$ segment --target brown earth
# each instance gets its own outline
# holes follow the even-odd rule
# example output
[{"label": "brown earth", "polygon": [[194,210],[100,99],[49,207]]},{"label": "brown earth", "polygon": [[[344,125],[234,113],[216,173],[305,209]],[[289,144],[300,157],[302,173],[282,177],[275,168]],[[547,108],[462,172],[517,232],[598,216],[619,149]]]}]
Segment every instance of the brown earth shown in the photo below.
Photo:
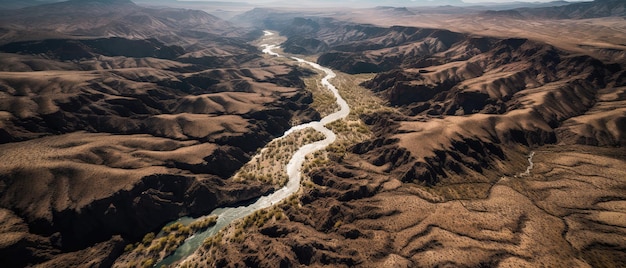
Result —
[{"label": "brown earth", "polygon": [[[506,18],[498,21],[485,15],[472,21],[466,16],[456,19],[438,14],[399,15],[379,14],[380,10],[360,10],[339,15],[334,20],[309,13],[278,30],[294,42],[287,43],[297,51],[319,55],[318,63],[350,73],[377,73],[368,79],[351,76],[386,102],[394,110],[372,111],[359,115],[373,135],[366,141],[351,141],[347,151],[337,153],[330,150],[327,164],[310,168],[300,193],[278,205],[236,222],[212,239],[182,266],[205,265],[225,267],[326,266],[353,267],[624,267],[626,212],[624,208],[626,178],[624,146],[624,48],[623,20],[616,18],[585,20],[527,20]],[[271,13],[272,22],[287,21],[293,13]],[[461,32],[398,26],[425,25]],[[369,25],[345,23],[338,18],[375,24]],[[593,48],[582,45],[581,40],[595,43]],[[616,49],[608,58],[605,48]],[[558,29],[570,37],[553,34]],[[359,96],[343,95],[349,99]]]},{"label": "brown earth", "polygon": [[[317,55],[320,63],[348,73],[377,73],[369,76],[342,76],[334,82],[353,88],[360,83],[376,94],[365,98],[389,106],[378,110],[355,107],[349,123],[363,135],[349,136],[308,165],[302,192],[278,205],[236,222],[212,239],[184,265],[235,266],[396,266],[400,267],[479,266],[621,267],[625,263],[625,142],[624,19],[616,18],[552,20],[502,16],[488,13],[444,14],[380,8],[337,12],[331,20],[328,11],[308,13],[258,10],[243,15],[253,24],[277,30],[287,37],[284,51]],[[257,49],[245,44],[260,32],[245,33],[212,16],[178,10],[144,9],[122,0],[113,9],[99,1],[86,1],[93,11],[68,25],[57,19],[72,1],[5,16],[16,24],[2,24],[2,44],[19,51],[4,49],[0,62],[0,178],[0,261],[12,267],[41,263],[42,267],[108,265],[123,247],[178,216],[203,214],[218,206],[249,200],[272,189],[256,181],[237,182],[228,178],[245,163],[253,152],[293,123],[320,117],[309,105],[314,98],[303,90],[308,70],[259,56]],[[92,43],[67,36],[80,34],[100,42],[112,34],[123,39],[144,39],[142,50],[150,52],[167,45],[172,53],[137,57],[127,54],[108,54]],[[34,36],[58,39],[80,48],[80,55],[54,49],[35,53],[41,43]],[[119,21],[91,20],[108,12],[119,12]],[[353,106],[367,91],[346,96]],[[526,173],[529,152],[533,151],[533,169]]]},{"label": "brown earth", "polygon": [[[320,116],[306,106],[312,101],[310,94],[304,93],[297,77],[285,78],[295,67],[280,66],[256,68],[215,70],[204,72],[182,73],[150,67],[109,69],[94,71],[70,71],[66,70],[9,72],[0,73],[4,89],[0,105],[2,109],[2,142],[0,152],[1,206],[12,211],[29,226],[20,244],[7,243],[3,249],[3,263],[18,266],[27,263],[33,264],[53,257],[52,253],[80,250],[119,234],[132,241],[182,215],[202,215],[219,206],[236,203],[257,197],[271,190],[272,186],[256,182],[236,183],[228,178],[245,163],[257,149],[288,128],[292,121],[307,121]],[[191,83],[195,77],[215,81],[209,88]],[[188,87],[188,92],[166,84],[173,81]],[[6,259],[13,250],[24,253],[18,258]],[[29,243],[39,244],[36,249],[30,249]],[[45,254],[39,259],[32,256]]]},{"label": "brown earth", "polygon": [[[624,265],[624,197],[625,157],[613,150],[595,147],[567,146],[536,148],[535,167],[527,177],[503,177],[486,186],[486,197],[449,200],[423,186],[404,183],[391,176],[358,168],[361,157],[353,155],[343,164],[317,170],[311,173],[312,186],[305,187],[296,202],[279,205],[277,209],[285,215],[272,217],[258,225],[245,230],[239,241],[233,236],[234,228],[228,229],[220,243],[200,254],[206,255],[192,260],[219,266],[252,266],[317,265],[377,267],[384,266],[405,267],[472,266],[532,267],[539,266],[562,267],[619,267]],[[469,190],[480,185],[467,183]]]},{"label": "brown earth", "polygon": [[29,8],[3,13],[0,49],[0,183],[1,230],[0,263],[10,267],[40,264],[44,267],[75,266],[110,266],[128,243],[132,243],[178,217],[203,215],[218,207],[247,201],[272,191],[274,187],[257,181],[237,182],[229,178],[248,161],[254,152],[295,123],[319,118],[319,113],[309,107],[313,100],[311,93],[304,90],[304,79],[313,74],[297,66],[283,63],[264,56],[250,43],[260,32],[243,30],[203,12],[178,9],[150,9],[137,6],[129,1],[72,1]]}]

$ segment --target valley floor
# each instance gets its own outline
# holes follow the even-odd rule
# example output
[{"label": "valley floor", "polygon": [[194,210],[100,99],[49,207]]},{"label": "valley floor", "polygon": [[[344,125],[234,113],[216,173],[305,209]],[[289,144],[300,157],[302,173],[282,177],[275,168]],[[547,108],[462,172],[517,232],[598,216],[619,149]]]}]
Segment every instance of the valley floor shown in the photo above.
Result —
[{"label": "valley floor", "polygon": [[[527,154],[514,147],[506,149],[508,158],[485,173],[484,181],[444,182],[431,186],[403,182],[369,160],[367,155],[347,151],[333,152],[318,157],[335,160],[312,169],[297,196],[225,230],[183,265],[249,266],[314,265],[377,267],[435,267],[447,265],[467,267],[485,266],[512,267],[617,267],[625,265],[626,233],[626,154],[620,150],[582,145],[545,145],[533,148],[533,170],[523,175],[529,164]],[[354,104],[356,99],[368,94],[353,94],[346,92],[351,88],[339,86],[349,103]],[[356,79],[341,74],[336,82],[345,81]],[[349,147],[355,140],[342,136]],[[508,175],[492,171],[495,169],[508,170]],[[355,111],[363,107],[356,104]]]}]

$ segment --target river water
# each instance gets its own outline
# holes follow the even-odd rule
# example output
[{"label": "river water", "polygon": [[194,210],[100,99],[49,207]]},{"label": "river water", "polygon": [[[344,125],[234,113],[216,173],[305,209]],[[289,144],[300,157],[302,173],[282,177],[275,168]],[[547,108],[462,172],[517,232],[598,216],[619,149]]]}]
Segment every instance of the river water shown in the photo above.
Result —
[{"label": "river water", "polygon": [[[306,155],[316,152],[325,148],[336,140],[336,135],[324,125],[344,118],[350,113],[350,109],[347,103],[340,95],[336,87],[328,81],[336,76],[334,72],[330,69],[323,67],[318,64],[298,58],[292,57],[295,61],[309,65],[314,68],[324,72],[327,75],[321,79],[321,84],[333,93],[340,108],[338,111],[327,116],[318,121],[311,122],[295,126],[285,132],[284,135],[275,139],[281,139],[293,132],[307,128],[312,128],[324,134],[326,138],[323,140],[301,146],[293,155],[286,167],[286,171],[289,179],[286,185],[282,188],[268,195],[260,197],[256,202],[247,206],[218,208],[211,212],[209,216],[213,215],[218,216],[217,223],[213,226],[205,231],[196,234],[188,239],[170,256],[155,265],[156,268],[162,265],[169,265],[182,260],[197,250],[202,244],[205,239],[214,235],[233,221],[242,218],[251,214],[258,210],[267,208],[279,202],[293,194],[299,190],[301,178],[301,171]],[[266,43],[261,45],[264,53],[272,56],[283,57],[274,51],[279,46],[276,44],[268,44]],[[263,40],[270,40],[274,33],[265,30],[265,35]],[[180,222],[187,223],[194,220],[187,217],[179,220]]]}]

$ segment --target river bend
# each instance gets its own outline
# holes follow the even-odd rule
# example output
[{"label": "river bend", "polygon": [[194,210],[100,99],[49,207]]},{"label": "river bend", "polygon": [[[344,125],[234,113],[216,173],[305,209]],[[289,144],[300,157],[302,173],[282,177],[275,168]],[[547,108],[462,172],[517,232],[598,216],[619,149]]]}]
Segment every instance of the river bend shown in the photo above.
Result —
[{"label": "river bend", "polygon": [[[202,244],[205,239],[214,235],[233,221],[242,218],[251,214],[258,210],[266,208],[283,200],[299,190],[301,179],[301,171],[306,155],[316,152],[325,148],[336,140],[336,134],[324,126],[327,124],[345,118],[350,113],[350,109],[347,103],[340,95],[336,87],[328,81],[337,75],[330,69],[323,67],[318,64],[295,57],[291,57],[295,61],[306,64],[327,74],[321,80],[321,84],[333,93],[340,108],[339,110],[323,118],[319,121],[315,121],[295,126],[286,131],[284,135],[275,139],[281,139],[293,132],[307,128],[312,128],[324,134],[325,139],[304,145],[295,152],[286,167],[286,172],[289,178],[287,184],[280,189],[268,195],[260,197],[256,202],[247,206],[218,208],[211,212],[210,216],[214,215],[218,216],[217,223],[205,231],[196,234],[188,239],[170,256],[155,265],[157,267],[172,264],[185,258],[197,250]],[[263,53],[273,56],[283,57],[274,51],[279,46],[275,44],[263,44]],[[275,33],[264,31],[266,40]],[[189,219],[183,219],[180,221],[192,221]]]}]

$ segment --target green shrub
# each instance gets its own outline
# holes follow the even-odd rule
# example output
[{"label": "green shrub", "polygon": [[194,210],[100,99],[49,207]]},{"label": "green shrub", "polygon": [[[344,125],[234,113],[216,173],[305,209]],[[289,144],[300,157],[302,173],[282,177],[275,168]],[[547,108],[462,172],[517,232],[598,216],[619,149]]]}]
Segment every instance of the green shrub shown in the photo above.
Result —
[{"label": "green shrub", "polygon": [[150,244],[154,239],[155,237],[155,233],[151,232],[147,234],[146,234],[142,240],[142,244],[146,246]]},{"label": "green shrub", "polygon": [[147,268],[152,267],[154,264],[154,260],[152,259],[148,259],[144,261],[143,261],[141,265],[142,267]]}]

